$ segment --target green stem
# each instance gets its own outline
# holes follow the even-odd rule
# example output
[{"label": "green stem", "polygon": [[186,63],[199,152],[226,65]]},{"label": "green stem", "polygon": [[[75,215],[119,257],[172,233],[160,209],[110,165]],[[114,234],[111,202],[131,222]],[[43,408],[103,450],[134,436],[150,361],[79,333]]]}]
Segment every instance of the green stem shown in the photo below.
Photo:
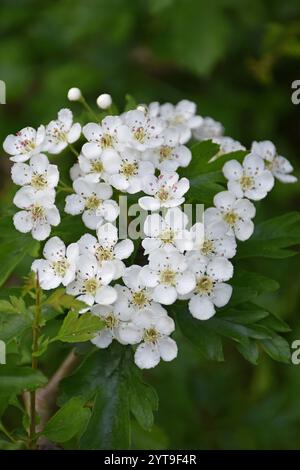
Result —
[{"label": "green stem", "polygon": [[14,443],[16,442],[16,441],[12,435],[10,433],[5,427],[1,421],[0,423],[0,430],[8,439]]},{"label": "green stem", "polygon": [[84,97],[82,95],[79,101],[80,102],[81,102],[84,107],[88,112],[91,116],[92,118],[96,120],[96,122],[99,122],[99,118],[86,101]]},{"label": "green stem", "polygon": [[[37,274],[36,281],[36,296],[35,313],[33,322],[32,327],[32,368],[37,370],[38,366],[38,358],[34,355],[38,350],[39,328],[41,316],[41,290],[39,282],[38,276]],[[30,395],[29,426],[29,448],[35,449],[36,445],[35,439],[36,435],[36,392],[31,390]]]},{"label": "green stem", "polygon": [[58,192],[62,192],[61,191],[69,193],[74,193],[74,192],[73,188],[69,186],[61,181],[59,184],[58,188]]},{"label": "green stem", "polygon": [[79,154],[72,144],[69,143],[68,146],[74,155],[77,157],[79,156]]}]

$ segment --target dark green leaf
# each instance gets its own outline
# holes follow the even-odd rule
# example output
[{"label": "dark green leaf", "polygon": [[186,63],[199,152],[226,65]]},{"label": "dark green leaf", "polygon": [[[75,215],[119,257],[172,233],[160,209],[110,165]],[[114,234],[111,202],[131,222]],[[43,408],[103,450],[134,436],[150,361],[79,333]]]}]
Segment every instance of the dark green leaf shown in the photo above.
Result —
[{"label": "dark green leaf", "polygon": [[141,376],[141,372],[134,364],[130,363],[128,365],[128,373],[127,380],[129,384],[129,391],[128,391],[130,406],[130,410],[140,425],[145,430],[149,430],[152,428],[154,420],[153,411],[158,409],[158,398],[154,389],[148,384],[144,382]]},{"label": "dark green leaf", "polygon": [[182,332],[194,345],[198,347],[204,357],[211,360],[222,361],[224,360],[221,337],[209,328],[207,326],[205,321],[200,321],[193,318],[185,305],[174,305],[172,309],[176,312],[176,320]]},{"label": "dark green leaf", "polygon": [[273,359],[277,361],[285,363],[289,363],[291,355],[290,347],[288,343],[285,339],[278,335],[274,335],[271,339],[266,339],[259,342],[267,354]]},{"label": "dark green leaf", "polygon": [[89,409],[84,407],[82,400],[78,397],[74,397],[55,413],[47,423],[42,433],[45,436],[52,441],[60,443],[65,442],[69,440],[76,435],[83,432],[91,413]]},{"label": "dark green leaf", "polygon": [[257,256],[271,258],[284,258],[292,256],[298,252],[293,249],[288,249],[289,247],[293,247],[300,244],[300,213],[296,212],[292,212],[262,222],[256,226],[253,236],[239,247],[237,254],[238,258],[257,257]]}]

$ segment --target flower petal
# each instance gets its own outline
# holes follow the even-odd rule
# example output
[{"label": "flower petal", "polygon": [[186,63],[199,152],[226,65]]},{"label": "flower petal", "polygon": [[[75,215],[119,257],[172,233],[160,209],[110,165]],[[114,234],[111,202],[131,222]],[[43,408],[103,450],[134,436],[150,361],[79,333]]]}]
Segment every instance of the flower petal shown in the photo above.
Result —
[{"label": "flower petal", "polygon": [[193,317],[200,320],[207,320],[212,317],[215,313],[215,309],[213,304],[211,300],[206,297],[204,297],[197,295],[195,295],[190,299],[189,304],[189,309]]}]

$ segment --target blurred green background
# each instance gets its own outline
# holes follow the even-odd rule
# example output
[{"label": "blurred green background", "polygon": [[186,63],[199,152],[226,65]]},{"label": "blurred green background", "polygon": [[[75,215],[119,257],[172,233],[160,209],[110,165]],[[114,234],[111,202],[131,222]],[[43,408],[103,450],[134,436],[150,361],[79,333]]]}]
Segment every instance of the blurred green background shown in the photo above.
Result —
[{"label": "blurred green background", "polygon": [[[58,109],[70,105],[74,112],[81,112],[79,105],[67,103],[66,92],[72,86],[79,86],[91,104],[101,92],[111,93],[118,106],[123,107],[125,93],[133,95],[139,103],[154,100],[175,102],[184,98],[195,100],[200,115],[210,115],[224,124],[227,134],[249,146],[252,140],[269,139],[275,141],[280,153],[291,160],[299,177],[300,121],[300,107],[291,103],[291,82],[300,78],[300,0],[209,0],[91,0],[1,0],[0,78],[7,83],[7,104],[0,107],[0,139],[28,125],[35,126],[53,119]],[[133,430],[133,445],[138,448],[226,449],[261,448],[281,449],[300,448],[300,366],[279,365],[263,355],[257,367],[248,364],[229,344],[224,364],[204,361],[195,348],[181,338],[179,359],[169,364],[162,364],[153,372],[147,374],[149,380],[157,389],[160,399],[160,408],[156,418],[157,425],[151,433]],[[255,260],[248,266],[280,281],[281,289],[260,299],[261,303],[288,321],[293,328],[288,340],[300,339],[299,292],[299,257],[282,260]],[[299,183],[291,186],[278,184],[268,199],[258,204],[257,221],[300,208]],[[9,164],[7,158],[1,157],[1,209],[11,202],[12,186],[9,181]],[[26,272],[30,264],[21,267]]]}]

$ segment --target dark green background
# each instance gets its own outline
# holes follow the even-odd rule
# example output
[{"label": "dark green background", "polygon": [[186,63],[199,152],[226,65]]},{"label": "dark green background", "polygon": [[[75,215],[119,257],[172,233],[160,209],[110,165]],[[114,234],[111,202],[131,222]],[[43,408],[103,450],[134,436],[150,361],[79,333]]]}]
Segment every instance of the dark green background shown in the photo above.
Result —
[{"label": "dark green background", "polygon": [[[201,115],[210,115],[225,125],[226,133],[250,146],[252,140],[270,139],[275,142],[281,154],[289,158],[299,171],[300,129],[300,107],[291,103],[291,82],[300,78],[300,0],[209,0],[1,0],[0,77],[7,85],[7,104],[0,107],[0,139],[25,126],[46,123],[55,116],[58,109],[69,105],[65,96],[70,86],[79,86],[91,104],[101,92],[110,92],[118,106],[123,107],[125,94],[130,92],[140,103],[154,100],[175,102],[184,98],[195,100]],[[159,392],[160,408],[156,418],[157,427],[150,433],[133,431],[134,446],[142,448],[300,448],[300,366],[278,365],[263,355],[257,367],[251,366],[229,346],[226,350],[226,361],[219,364],[202,360],[197,350],[180,338],[181,347],[178,360],[168,364],[161,364],[155,371],[145,374]],[[290,323],[293,328],[288,340],[300,338],[299,285],[299,257],[285,260],[255,260],[248,266],[280,281],[282,287],[277,293],[263,297],[261,302]],[[278,183],[268,199],[258,204],[257,220],[299,209],[299,184],[287,186]],[[8,180],[9,166],[6,156],[1,155],[1,208],[5,210],[11,200],[12,188]],[[76,103],[71,105],[74,112],[82,112]],[[17,283],[19,279],[13,278],[9,284]],[[19,272],[28,270],[26,263]]]}]

